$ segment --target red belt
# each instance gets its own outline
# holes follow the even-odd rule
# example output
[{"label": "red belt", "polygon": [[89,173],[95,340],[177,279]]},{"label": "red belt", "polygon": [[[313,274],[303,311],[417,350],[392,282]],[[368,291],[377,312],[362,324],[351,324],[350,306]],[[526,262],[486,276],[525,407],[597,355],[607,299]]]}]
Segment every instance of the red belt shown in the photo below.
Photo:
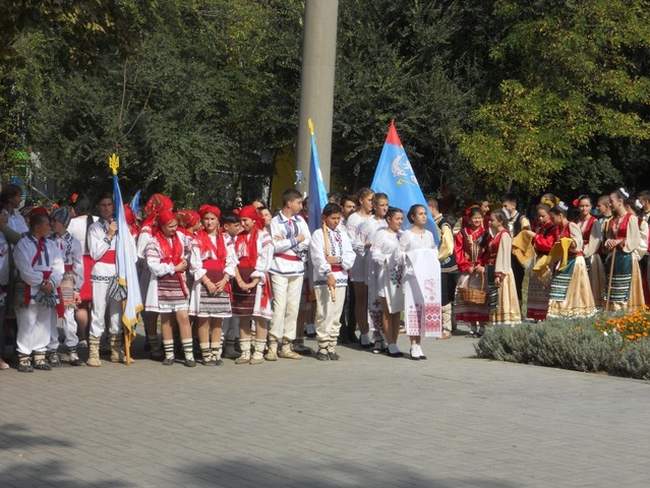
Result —
[{"label": "red belt", "polygon": [[108,250],[100,259],[95,262],[99,262],[107,264],[115,264],[116,262],[116,254],[115,250]]},{"label": "red belt", "polygon": [[65,272],[72,272],[73,270],[73,264],[65,264],[64,267]]},{"label": "red belt", "polygon": [[331,272],[343,272],[344,270],[341,264],[332,264],[331,267]]},{"label": "red belt", "polygon": [[290,261],[301,262],[302,260],[300,257],[283,253],[274,254],[276,258],[284,259]]}]

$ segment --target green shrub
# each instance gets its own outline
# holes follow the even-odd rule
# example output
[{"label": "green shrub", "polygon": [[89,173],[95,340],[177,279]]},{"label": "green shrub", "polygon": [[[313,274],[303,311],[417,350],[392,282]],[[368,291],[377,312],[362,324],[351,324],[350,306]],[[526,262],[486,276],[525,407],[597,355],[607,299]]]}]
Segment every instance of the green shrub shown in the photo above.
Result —
[{"label": "green shrub", "polygon": [[617,375],[650,380],[650,338],[632,342],[623,341],[617,334],[605,335],[594,328],[595,318],[570,320],[551,320],[536,324],[522,324],[513,328],[489,328],[475,347],[477,357],[504,361],[533,364],[587,372],[603,371]]}]

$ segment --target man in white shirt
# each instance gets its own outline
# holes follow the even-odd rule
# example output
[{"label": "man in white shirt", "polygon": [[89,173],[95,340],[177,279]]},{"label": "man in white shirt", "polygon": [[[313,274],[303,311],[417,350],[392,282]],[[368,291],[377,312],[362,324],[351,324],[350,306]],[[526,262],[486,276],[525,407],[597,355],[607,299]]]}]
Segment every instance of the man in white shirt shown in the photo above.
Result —
[{"label": "man in white shirt", "polygon": [[[283,208],[271,221],[271,234],[274,245],[274,256],[270,270],[273,294],[273,316],[269,333],[269,349],[264,359],[275,361],[278,357],[290,359],[301,359],[300,355],[292,350],[291,344],[296,337],[297,318],[305,269],[305,265],[310,241],[310,234],[306,221],[298,215],[302,209],[302,196],[296,189],[289,189],[282,194]],[[281,341],[281,348],[278,352],[278,345]]]}]

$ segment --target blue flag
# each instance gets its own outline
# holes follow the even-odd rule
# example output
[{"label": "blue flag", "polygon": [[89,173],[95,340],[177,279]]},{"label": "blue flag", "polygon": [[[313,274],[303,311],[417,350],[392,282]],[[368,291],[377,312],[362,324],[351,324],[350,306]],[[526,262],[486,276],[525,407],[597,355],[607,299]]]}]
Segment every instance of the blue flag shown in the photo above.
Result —
[{"label": "blue flag", "polygon": [[311,134],[311,146],[310,169],[308,216],[308,223],[309,229],[312,233],[317,229],[321,227],[321,217],[323,209],[328,201],[327,194],[322,176],[315,136],[311,119],[308,121]]},{"label": "blue flag", "polygon": [[142,190],[138,190],[134,196],[133,197],[130,204],[131,210],[133,211],[134,215],[139,216],[141,210],[140,206],[141,194]]},{"label": "blue flag", "polygon": [[[427,229],[432,232],[436,246],[439,246],[440,240],[438,230],[412,168],[410,162],[398,136],[394,122],[391,122],[388,132],[377,166],[371,187],[374,192],[381,192],[388,195],[391,206],[402,209],[406,215],[412,205],[419,204],[423,205],[426,210],[428,218]],[[406,217],[403,224],[405,229],[409,225]]]}]

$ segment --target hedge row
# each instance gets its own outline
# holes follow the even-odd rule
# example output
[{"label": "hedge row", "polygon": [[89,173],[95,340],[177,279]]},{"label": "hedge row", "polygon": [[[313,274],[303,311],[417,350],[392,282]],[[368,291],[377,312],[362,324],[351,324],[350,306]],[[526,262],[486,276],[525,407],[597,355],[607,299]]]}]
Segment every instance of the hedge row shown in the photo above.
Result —
[{"label": "hedge row", "polygon": [[551,320],[536,324],[524,324],[511,328],[489,328],[475,347],[477,356],[483,358],[561,368],[587,372],[605,372],[614,375],[650,380],[650,337],[634,341],[626,341],[618,334],[605,335],[594,328],[595,318],[575,320]]}]

